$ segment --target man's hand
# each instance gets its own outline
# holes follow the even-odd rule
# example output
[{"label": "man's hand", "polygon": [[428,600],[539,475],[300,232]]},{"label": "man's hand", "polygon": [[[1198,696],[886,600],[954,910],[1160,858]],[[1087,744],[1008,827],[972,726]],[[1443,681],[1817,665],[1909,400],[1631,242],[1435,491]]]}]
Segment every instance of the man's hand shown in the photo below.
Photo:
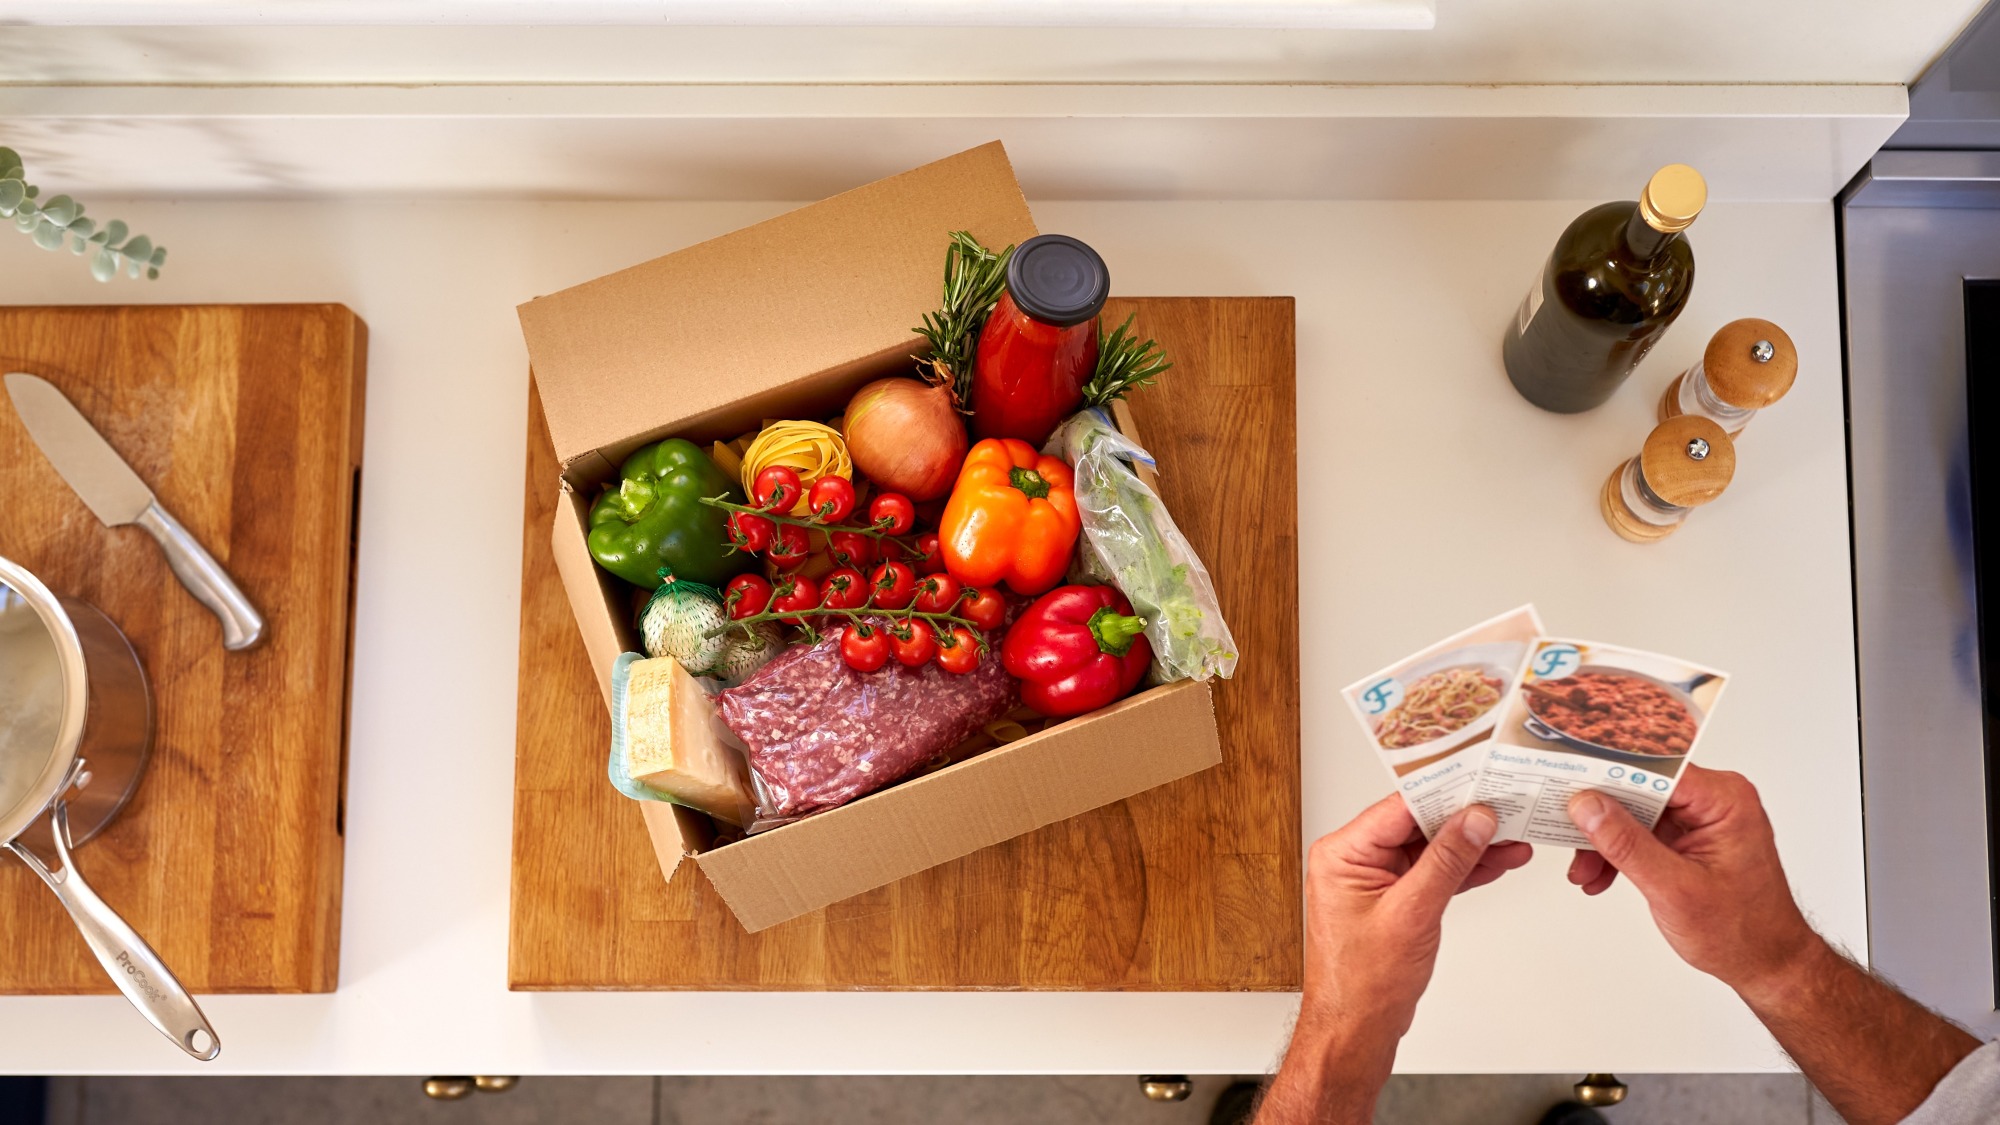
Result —
[{"label": "man's hand", "polygon": [[1771,826],[1753,785],[1741,775],[1686,765],[1678,786],[1653,832],[1643,829],[1615,799],[1588,789],[1570,799],[1569,815],[1597,850],[1576,853],[1568,878],[1590,895],[1600,894],[1622,870],[1646,898],[1658,928],[1675,951],[1693,967],[1714,976],[1746,996],[1778,980],[1821,942],[1796,905],[1779,861]]},{"label": "man's hand", "polygon": [[1854,1125],[1889,1125],[1901,1121],[1929,1096],[1938,1081],[1979,1045],[1975,1039],[1843,957],[1814,932],[1795,903],[1779,862],[1769,821],[1753,786],[1739,775],[1689,766],[1654,832],[1645,832],[1615,800],[1588,791],[1571,798],[1569,815],[1597,849],[1576,854],[1569,877],[1588,894],[1602,893],[1622,870],[1646,898],[1661,933],[1684,961],[1733,987],[1844,1119]]},{"label": "man's hand", "polygon": [[1401,798],[1393,795],[1371,806],[1345,827],[1314,842],[1309,854],[1306,888],[1307,935],[1301,1026],[1323,1022],[1387,1030],[1393,1041],[1408,1030],[1417,1003],[1431,977],[1440,943],[1442,914],[1454,893],[1488,883],[1530,861],[1533,847],[1522,841],[1487,847],[1498,825],[1494,812],[1482,805],[1469,806],[1440,828],[1427,844]]},{"label": "man's hand", "polygon": [[1410,1026],[1417,1002],[1431,978],[1440,942],[1442,913],[1454,893],[1490,882],[1531,859],[1532,847],[1523,841],[1487,846],[1498,825],[1493,811],[1476,804],[1456,815],[1427,844],[1401,798],[1392,794],[1364,811],[1348,825],[1314,843],[1307,858],[1304,997],[1290,1048],[1258,1114],[1258,1125],[1290,1125],[1295,1122],[1367,1123],[1393,1063],[1396,1043]]}]

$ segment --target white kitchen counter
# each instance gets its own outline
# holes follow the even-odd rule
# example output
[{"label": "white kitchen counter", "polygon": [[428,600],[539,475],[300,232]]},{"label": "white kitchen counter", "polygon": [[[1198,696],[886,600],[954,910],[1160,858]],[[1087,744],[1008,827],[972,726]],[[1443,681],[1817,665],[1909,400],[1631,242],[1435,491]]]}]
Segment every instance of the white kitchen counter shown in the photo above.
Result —
[{"label": "white kitchen counter", "polygon": [[[1825,933],[1860,953],[1866,939],[1833,216],[1828,203],[1716,203],[1692,230],[1700,279],[1685,315],[1614,402],[1582,418],[1542,414],[1515,396],[1498,367],[1498,339],[1539,262],[1579,202],[1043,203],[1034,207],[1042,228],[1085,237],[1106,255],[1120,294],[1297,296],[1306,839],[1329,831],[1390,787],[1334,690],[1375,667],[1490,614],[1533,599],[1553,631],[1662,650],[1730,670],[1736,680],[1704,746],[1705,764],[1744,770],[1763,786],[1796,891]],[[226,1048],[217,1064],[187,1061],[117,997],[0,997],[0,1071],[234,1073],[1257,1072],[1275,1059],[1297,1000],[1282,994],[516,994],[504,987],[527,366],[514,305],[776,212],[780,204],[285,202],[120,203],[89,198],[93,215],[124,218],[173,250],[160,282],[93,284],[78,261],[0,231],[0,303],[343,301],[368,321],[370,352],[340,990],[328,996],[202,998]],[[1527,869],[1452,906],[1437,976],[1397,1060],[1401,1071],[1735,1071],[1785,1066],[1775,1046],[1726,990],[1678,963],[1628,886],[1589,901],[1563,882],[1566,855],[1545,854]],[[1642,548],[1616,539],[1597,516],[1597,486],[1645,437],[1659,390],[1724,321],[1751,314],[1779,321],[1796,339],[1803,365],[1796,391],[1752,428],[1730,493],[1666,543]],[[489,502],[438,507],[439,487]]]}]

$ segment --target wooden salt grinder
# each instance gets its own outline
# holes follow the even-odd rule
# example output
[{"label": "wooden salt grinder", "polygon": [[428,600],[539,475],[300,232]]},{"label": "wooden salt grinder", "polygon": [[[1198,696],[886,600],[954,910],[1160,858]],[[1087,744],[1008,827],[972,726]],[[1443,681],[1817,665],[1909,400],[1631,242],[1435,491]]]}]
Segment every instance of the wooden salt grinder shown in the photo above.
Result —
[{"label": "wooden salt grinder", "polygon": [[1640,543],[1656,542],[1675,532],[1693,509],[1717,498],[1730,483],[1736,465],[1732,440],[1719,424],[1700,415],[1684,414],[1664,420],[1649,434],[1639,455],[1619,465],[1606,480],[1600,495],[1600,510],[1606,522],[1621,538]]},{"label": "wooden salt grinder", "polygon": [[1798,364],[1796,349],[1789,335],[1774,322],[1747,317],[1727,323],[1711,338],[1701,360],[1676,377],[1668,386],[1659,403],[1660,421],[1684,414],[1701,414],[1720,424],[1733,438],[1739,435],[1758,411],[1775,403],[1787,393],[1795,380]]}]

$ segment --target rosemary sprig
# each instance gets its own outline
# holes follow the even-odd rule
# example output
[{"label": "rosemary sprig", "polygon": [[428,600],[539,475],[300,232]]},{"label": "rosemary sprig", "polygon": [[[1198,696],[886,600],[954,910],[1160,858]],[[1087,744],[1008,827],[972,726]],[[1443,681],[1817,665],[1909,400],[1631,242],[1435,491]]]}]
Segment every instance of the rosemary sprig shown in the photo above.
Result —
[{"label": "rosemary sprig", "polygon": [[1098,359],[1093,376],[1084,388],[1085,402],[1090,406],[1101,407],[1139,388],[1152,385],[1159,375],[1173,367],[1156,340],[1149,338],[1141,342],[1129,331],[1135,312],[1106,336],[1101,331]]},{"label": "rosemary sprig", "polygon": [[985,248],[968,231],[952,231],[946,255],[941,307],[924,316],[924,323],[913,329],[929,343],[931,350],[929,361],[937,381],[949,385],[961,410],[968,410],[978,335],[1005,288],[1006,268],[1015,248],[1011,245],[997,254]]}]

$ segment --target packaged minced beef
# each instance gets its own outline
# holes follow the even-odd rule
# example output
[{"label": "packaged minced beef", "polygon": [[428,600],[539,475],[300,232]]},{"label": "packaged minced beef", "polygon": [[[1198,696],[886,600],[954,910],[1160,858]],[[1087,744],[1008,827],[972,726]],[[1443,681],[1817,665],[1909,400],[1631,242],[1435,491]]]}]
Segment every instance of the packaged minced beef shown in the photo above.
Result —
[{"label": "packaged minced beef", "polygon": [[876,672],[858,672],[847,666],[839,651],[839,629],[815,644],[793,646],[757,671],[745,683],[720,693],[716,701],[725,724],[745,746],[759,801],[757,829],[771,827],[841,805],[907,777],[1018,705],[1016,685],[993,652],[965,675],[948,674],[931,662],[911,669],[892,660]]}]

